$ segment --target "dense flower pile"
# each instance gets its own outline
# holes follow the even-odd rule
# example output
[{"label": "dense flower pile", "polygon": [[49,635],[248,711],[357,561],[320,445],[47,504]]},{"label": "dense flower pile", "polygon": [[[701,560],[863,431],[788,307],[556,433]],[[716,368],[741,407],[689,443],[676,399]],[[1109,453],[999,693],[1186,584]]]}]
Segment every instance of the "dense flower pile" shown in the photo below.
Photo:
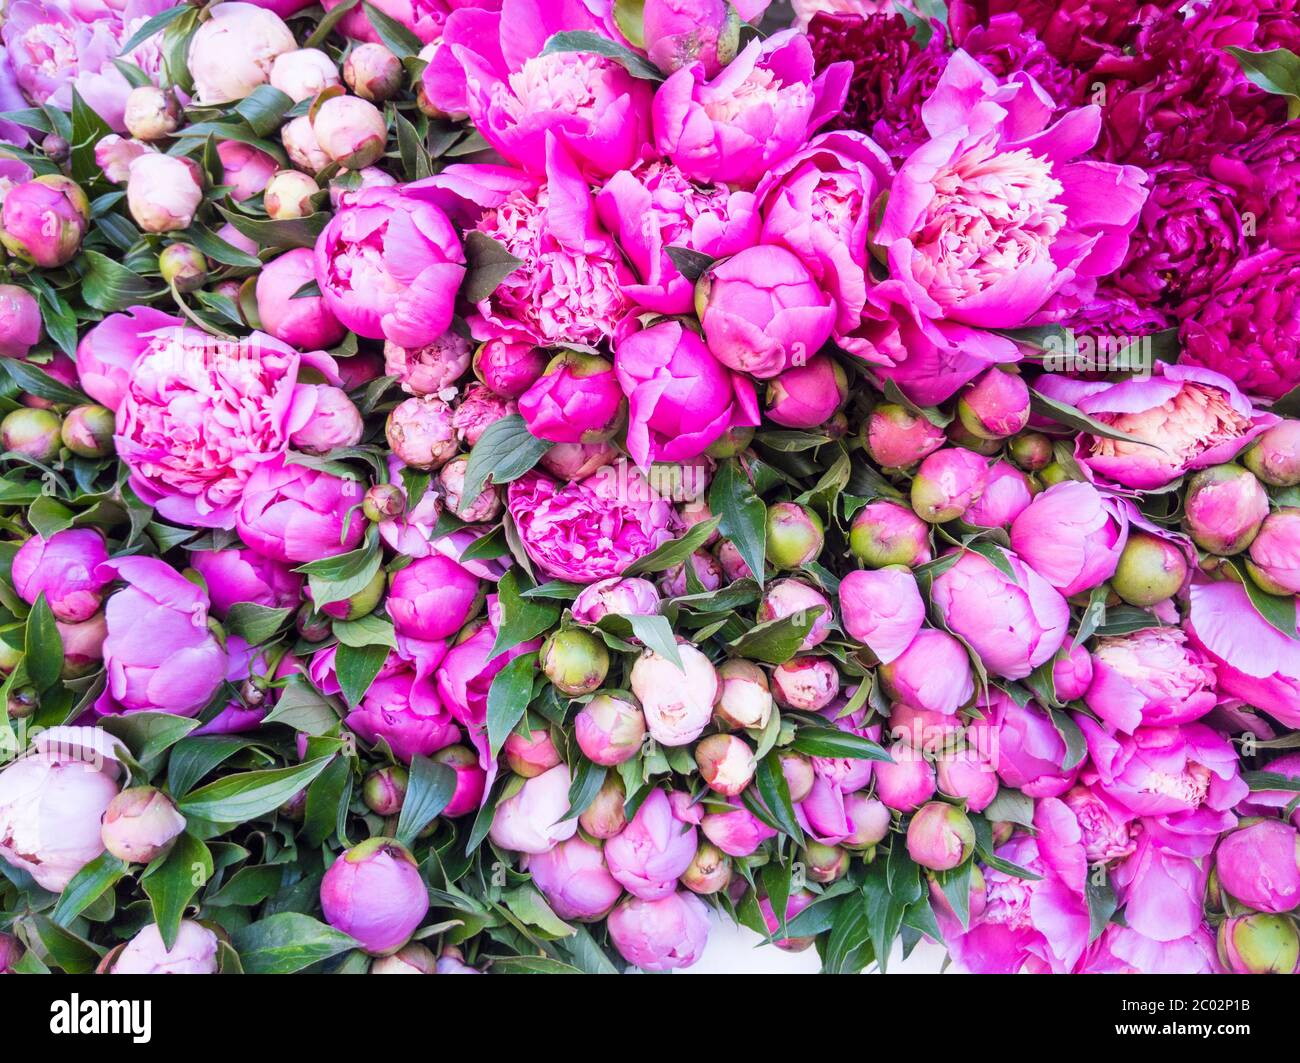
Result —
[{"label": "dense flower pile", "polygon": [[717,918],[736,919],[782,950],[816,949],[828,972],[881,968],[927,939],[972,972],[1294,972],[1300,960],[1300,474],[1300,129],[1288,85],[1300,84],[1300,22],[1291,0],[877,2],[873,0],[341,0],[167,5],[161,0],[0,0],[0,740],[0,966],[11,971],[440,973],[673,970],[699,961]]}]

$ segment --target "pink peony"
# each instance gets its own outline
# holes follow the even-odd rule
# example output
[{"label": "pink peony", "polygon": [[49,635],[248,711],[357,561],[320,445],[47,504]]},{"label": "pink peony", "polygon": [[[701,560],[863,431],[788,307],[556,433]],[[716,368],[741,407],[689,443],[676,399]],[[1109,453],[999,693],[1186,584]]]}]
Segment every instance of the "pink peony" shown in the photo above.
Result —
[{"label": "pink peony", "polygon": [[1217,704],[1214,667],[1197,650],[1187,645],[1187,636],[1177,627],[1159,627],[1140,630],[1127,635],[1099,639],[1092,653],[1093,679],[1083,698],[1090,708],[1108,723],[1129,734],[1141,726],[1163,726],[1189,722],[1207,714]]}]

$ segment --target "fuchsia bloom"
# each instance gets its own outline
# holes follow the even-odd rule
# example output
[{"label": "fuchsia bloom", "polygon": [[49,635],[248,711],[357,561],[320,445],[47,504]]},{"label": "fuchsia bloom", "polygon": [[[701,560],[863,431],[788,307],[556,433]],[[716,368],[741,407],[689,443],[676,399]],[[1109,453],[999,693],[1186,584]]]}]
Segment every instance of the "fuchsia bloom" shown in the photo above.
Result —
[{"label": "fuchsia bloom", "polygon": [[226,676],[226,653],[208,626],[209,601],[205,592],[162,561],[146,557],[127,557],[102,563],[97,570],[102,579],[122,578],[128,585],[110,596],[105,610],[108,632],[103,648],[108,684],[94,706],[99,715],[141,711],[160,711],[182,716],[195,716],[208,704]]},{"label": "fuchsia bloom", "polygon": [[[132,488],[167,519],[193,526],[233,527],[235,510],[256,467],[285,453],[289,437],[311,413],[310,395],[297,389],[300,355],[279,341],[258,332],[238,344],[225,343],[189,327],[163,328],[142,337],[146,345],[133,363],[118,413],[116,441],[118,453],[132,471]],[[319,354],[311,360],[333,372],[332,360]]]},{"label": "fuchsia bloom", "polygon": [[1033,701],[1021,706],[1001,690],[992,688],[979,704],[996,736],[995,768],[1003,783],[1036,798],[1057,797],[1071,788],[1078,773],[1078,766],[1064,767],[1068,757],[1067,745],[1046,711]]},{"label": "fuchsia bloom", "polygon": [[697,846],[696,828],[675,818],[668,797],[662,790],[654,789],[642,803],[636,814],[620,834],[606,842],[604,854],[610,873],[634,896],[647,900],[653,900],[672,894],[678,877],[685,872],[695,854]]},{"label": "fuchsia bloom", "polygon": [[287,252],[268,263],[259,274],[256,285],[258,315],[264,328],[277,339],[294,347],[311,350],[332,347],[342,340],[346,330],[321,296],[295,297],[297,292],[316,278],[313,253],[309,249],[299,248]]},{"label": "fuchsia bloom", "polygon": [[1083,699],[1104,721],[1129,734],[1142,725],[1157,726],[1186,723],[1206,715],[1216,705],[1215,669],[1198,651],[1187,645],[1187,637],[1179,628],[1159,627],[1141,630],[1128,635],[1099,639],[1092,655],[1093,679]]},{"label": "fuchsia bloom", "polygon": [[390,340],[404,347],[419,347],[434,342],[450,325],[455,297],[464,275],[464,254],[457,232],[440,208],[402,189],[376,186],[359,190],[335,213],[315,244],[315,274],[327,307],[344,326],[368,338]]},{"label": "fuchsia bloom", "polygon": [[601,224],[615,237],[637,276],[623,285],[623,292],[639,306],[667,314],[688,313],[693,307],[694,285],[682,275],[667,253],[667,247],[681,247],[715,258],[725,258],[759,242],[760,219],[754,194],[746,191],[729,191],[724,187],[701,188],[691,182],[675,165],[654,160],[617,173],[606,180],[596,196],[596,208]]},{"label": "fuchsia bloom", "polygon": [[158,344],[157,334],[165,329],[182,327],[181,319],[144,306],[136,306],[123,313],[109,315],[82,336],[76,352],[77,373],[82,388],[90,397],[113,410],[117,410],[126,394],[133,364],[146,351]]},{"label": "fuchsia bloom", "polygon": [[908,569],[900,566],[891,566],[880,570],[850,572],[841,582],[839,590],[840,611],[845,631],[852,637],[865,644],[883,664],[889,664],[901,656],[917,636],[925,619],[925,608],[914,578]]},{"label": "fuchsia bloom", "polygon": [[1052,486],[1034,499],[1015,519],[1011,526],[1011,544],[1016,553],[1064,596],[1069,597],[1099,585],[1113,574],[1128,538],[1128,520],[1123,508],[1087,483],[1068,481]]},{"label": "fuchsia bloom", "polygon": [[109,560],[103,536],[93,529],[70,528],[55,533],[47,539],[38,534],[28,539],[13,556],[11,573],[14,589],[20,598],[32,605],[42,593],[56,619],[68,623],[78,623],[89,619],[98,609],[102,600],[102,590],[111,577],[98,571],[98,567]]},{"label": "fuchsia bloom", "polygon": [[613,366],[603,358],[583,352],[566,350],[555,356],[543,374],[519,399],[519,409],[532,436],[558,443],[593,443],[605,441],[617,430],[623,418],[625,402]]},{"label": "fuchsia bloom", "polygon": [[510,483],[507,503],[530,559],[551,577],[587,583],[619,575],[630,565],[672,538],[680,522],[671,504],[655,496],[646,482],[633,473],[629,484],[636,492],[620,496],[618,486],[600,474],[563,485],[536,472]]},{"label": "fuchsia bloom", "polygon": [[546,898],[555,912],[563,919],[593,921],[604,917],[623,893],[623,886],[610,874],[602,848],[576,836],[558,844],[547,852],[529,856],[526,862],[534,883]]},{"label": "fuchsia bloom", "polygon": [[374,955],[389,955],[406,943],[422,921],[429,908],[428,895],[415,860],[405,847],[389,838],[373,837],[357,845],[338,857],[326,872],[320,887],[321,906],[326,919],[334,927],[352,935],[364,950]]},{"label": "fuchsia bloom", "polygon": [[363,532],[360,505],[362,493],[356,482],[281,459],[261,464],[247,481],[235,515],[235,523],[243,540],[257,552],[270,559],[289,564],[300,564],[349,551],[359,545]]},{"label": "fuchsia bloom", "polygon": [[628,452],[641,468],[648,469],[651,463],[697,457],[726,431],[737,426],[757,426],[760,420],[753,383],[721,365],[697,333],[675,321],[664,321],[622,337],[617,344],[614,368],[618,381],[629,401]]},{"label": "fuchsia bloom", "polygon": [[656,147],[689,177],[702,183],[719,182],[751,189],[776,165],[804,145],[809,135],[835,115],[843,104],[851,71],[849,63],[834,63],[815,77],[812,50],[803,35],[792,30],[777,33],[763,41],[753,40],[716,77],[706,82],[703,66],[686,66],[673,73],[655,94],[653,113]]},{"label": "fuchsia bloom", "polygon": [[624,959],[646,971],[666,971],[691,965],[699,959],[707,942],[710,925],[708,905],[689,891],[679,890],[661,898],[649,901],[634,897],[621,903],[609,914],[608,925],[610,937]]}]

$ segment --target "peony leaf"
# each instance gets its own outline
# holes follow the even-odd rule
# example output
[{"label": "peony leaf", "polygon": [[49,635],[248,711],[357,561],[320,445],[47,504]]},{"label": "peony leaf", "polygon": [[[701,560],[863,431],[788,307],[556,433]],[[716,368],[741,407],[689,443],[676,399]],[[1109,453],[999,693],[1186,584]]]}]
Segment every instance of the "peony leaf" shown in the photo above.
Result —
[{"label": "peony leaf", "polygon": [[701,548],[717,529],[721,518],[717,516],[694,525],[681,537],[663,544],[655,550],[639,559],[623,571],[623,575],[627,577],[650,572],[662,572],[677,564],[686,562],[697,549]]},{"label": "peony leaf", "polygon": [[485,430],[471,451],[466,469],[462,497],[462,507],[471,506],[481,493],[489,478],[495,486],[512,482],[528,473],[551,447],[551,442],[533,437],[520,415],[512,414],[495,422]]},{"label": "peony leaf", "polygon": [[1253,51],[1233,46],[1228,46],[1224,49],[1236,59],[1248,80],[1268,93],[1287,97],[1289,120],[1300,116],[1300,57],[1288,49],[1282,48],[1264,51]]},{"label": "peony leaf", "polygon": [[250,974],[285,974],[292,973],[357,947],[355,939],[309,916],[295,912],[282,912],[235,930],[232,935],[232,941],[245,971]]},{"label": "peony leaf", "polygon": [[517,270],[525,263],[508,252],[502,244],[486,234],[476,230],[472,230],[466,234],[464,245],[467,264],[461,294],[469,303],[477,303],[490,297],[503,280]]},{"label": "peony leaf", "polygon": [[419,834],[448,804],[457,789],[457,774],[452,768],[417,754],[412,757],[407,790],[402,804],[395,836],[398,841],[407,846],[412,845]]},{"label": "peony leaf", "polygon": [[502,576],[497,586],[498,604],[501,610],[501,622],[487,659],[490,661],[500,654],[545,632],[557,622],[561,613],[559,607],[520,596],[520,585],[521,573],[512,567]]},{"label": "peony leaf", "polygon": [[216,823],[242,823],[273,811],[316,778],[332,759],[331,755],[317,757],[299,764],[283,768],[258,770],[230,775],[191,792],[176,803],[182,814]]},{"label": "peony leaf", "polygon": [[63,665],[63,641],[43,591],[38,596],[26,619],[24,643],[25,650],[23,663],[28,678],[37,691],[43,693],[57,682]]},{"label": "peony leaf", "polygon": [[504,742],[526,711],[532,695],[533,678],[537,668],[537,654],[533,652],[512,659],[493,679],[488,693],[486,719],[490,751],[493,759],[499,754]]},{"label": "peony leaf", "polygon": [[747,565],[760,589],[763,583],[766,552],[766,526],[767,510],[737,460],[731,459],[721,464],[716,471],[709,491],[708,500],[710,510],[719,517],[718,532],[731,541]]},{"label": "peony leaf", "polygon": [[795,733],[792,748],[812,756],[835,758],[860,759],[893,763],[891,755],[876,742],[837,728],[799,726]]},{"label": "peony leaf", "polygon": [[141,885],[151,902],[153,915],[165,948],[169,950],[174,946],[184,910],[200,888],[207,884],[213,873],[213,861],[209,849],[203,842],[187,831],[179,836],[166,857],[151,864],[141,877]]},{"label": "peony leaf", "polygon": [[617,61],[633,76],[641,79],[659,82],[664,80],[662,73],[649,61],[626,47],[601,34],[589,31],[567,31],[554,34],[547,42],[543,50],[542,55],[573,52],[599,55]]},{"label": "peony leaf", "polygon": [[734,655],[763,661],[770,664],[781,664],[791,659],[800,649],[804,639],[817,620],[825,610],[823,606],[817,606],[811,609],[798,611],[788,616],[754,625],[728,644],[728,650]]}]

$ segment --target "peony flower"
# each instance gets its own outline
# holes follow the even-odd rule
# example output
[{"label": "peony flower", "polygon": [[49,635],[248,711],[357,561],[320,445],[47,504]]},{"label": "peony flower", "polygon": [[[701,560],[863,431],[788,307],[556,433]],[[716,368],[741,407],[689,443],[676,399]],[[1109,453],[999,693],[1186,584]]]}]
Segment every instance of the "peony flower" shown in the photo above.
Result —
[{"label": "peony flower", "polygon": [[648,900],[632,897],[617,905],[609,916],[607,924],[611,940],[626,961],[646,971],[666,971],[694,964],[700,957],[707,942],[710,925],[707,905],[691,892],[679,890],[662,898]]},{"label": "peony flower", "polygon": [[248,199],[264,190],[279,167],[277,160],[262,150],[241,141],[227,140],[218,142],[217,151],[222,169],[222,184],[230,186],[230,196],[237,201]]},{"label": "peony flower", "polygon": [[731,810],[724,812],[710,812],[704,815],[699,824],[702,832],[711,843],[728,855],[734,857],[744,857],[752,855],[763,842],[775,837],[777,832],[769,827],[742,806],[732,803]]},{"label": "peony flower", "polygon": [[673,538],[679,521],[670,503],[657,498],[637,473],[630,476],[631,491],[621,492],[601,473],[562,486],[535,471],[509,484],[508,507],[529,557],[539,568],[554,578],[589,583],[619,575],[629,566]]},{"label": "peony flower", "polygon": [[643,470],[658,461],[676,461],[699,456],[726,431],[735,426],[757,426],[760,420],[752,382],[727,369],[715,358],[698,334],[675,321],[663,321],[620,338],[615,349],[614,373],[629,402],[628,452]]},{"label": "peony flower", "polygon": [[881,675],[888,689],[901,701],[911,706],[951,716],[970,701],[975,691],[969,653],[964,646],[948,632],[922,627],[894,658],[883,665]]},{"label": "peony flower", "polygon": [[455,297],[464,275],[464,253],[454,227],[441,209],[403,189],[374,186],[357,191],[336,213],[318,237],[315,247],[315,274],[326,305],[346,328],[371,339],[385,339],[406,347],[419,347],[436,341],[450,326]]},{"label": "peony flower", "polygon": [[189,159],[156,152],[145,152],[132,160],[128,168],[127,187],[127,201],[132,217],[144,232],[163,233],[186,229],[191,225],[203,199],[203,174],[198,165]]},{"label": "peony flower", "polygon": [[683,642],[677,646],[682,667],[655,651],[647,649],[633,664],[628,681],[642,708],[650,736],[665,747],[686,745],[698,738],[709,722],[719,689],[718,675],[713,665],[705,655],[691,644]]},{"label": "peony flower", "polygon": [[260,464],[244,486],[235,517],[235,523],[243,540],[257,552],[270,559],[285,563],[300,564],[353,550],[361,541],[363,520],[359,510],[362,493],[355,481],[280,459]]},{"label": "peony flower", "polygon": [[1275,820],[1265,819],[1250,824],[1223,836],[1215,853],[1215,866],[1220,887],[1237,900],[1255,910],[1273,913],[1289,912],[1300,905],[1300,834],[1291,825]]},{"label": "peony flower", "polygon": [[218,550],[196,550],[189,555],[190,564],[201,576],[209,596],[211,612],[223,619],[234,604],[244,602],[277,609],[296,606],[301,597],[304,578],[284,564],[264,557],[256,551],[239,547]]},{"label": "peony flower", "polygon": [[433,640],[449,637],[459,630],[477,610],[482,602],[482,589],[475,575],[441,553],[413,561],[393,576],[386,606],[398,633],[414,639]]},{"label": "peony flower", "polygon": [[103,589],[112,578],[98,571],[98,566],[109,559],[103,536],[98,531],[87,528],[68,528],[57,532],[47,539],[40,534],[32,535],[13,555],[11,569],[13,588],[22,600],[33,605],[42,593],[55,619],[67,623],[78,623],[89,619],[100,607]]},{"label": "peony flower", "polygon": [[384,345],[384,366],[386,375],[396,377],[402,390],[411,395],[418,396],[437,394],[454,385],[464,374],[470,364],[472,353],[469,341],[454,331],[448,330],[433,340],[416,348],[407,348],[387,340]]},{"label": "peony flower", "polygon": [[623,892],[622,886],[611,874],[601,847],[576,836],[558,844],[547,852],[528,856],[526,865],[534,883],[560,918],[569,920],[594,921],[604,918]]},{"label": "peony flower", "polygon": [[1128,537],[1128,521],[1124,509],[1087,483],[1067,481],[1052,486],[1032,500],[1011,524],[1010,537],[1012,549],[1066,598],[1097,586],[1114,574]]},{"label": "peony flower", "polygon": [[1133,440],[1116,440],[1080,433],[1076,440],[1075,457],[1095,476],[1144,491],[1164,486],[1186,472],[1232,460],[1252,439],[1275,421],[1271,415],[1256,412],[1227,377],[1208,369],[1157,362],[1149,379],[1132,378],[1116,383],[1079,384],[1060,377],[1040,377],[1037,389],[1053,398],[1066,399],[1070,392],[1077,408]]},{"label": "peony flower", "polygon": [[843,628],[852,637],[865,644],[884,665],[898,659],[915,639],[925,619],[925,608],[914,579],[907,567],[891,566],[879,570],[850,572],[842,580],[838,591]]},{"label": "peony flower", "polygon": [[998,459],[988,468],[983,489],[979,497],[962,513],[961,521],[976,528],[1010,527],[1030,505],[1034,497],[1033,486],[1027,475],[1008,461]]},{"label": "peony flower", "polygon": [[1078,766],[1064,767],[1069,754],[1065,742],[1048,713],[1032,700],[1023,707],[1002,691],[991,688],[978,704],[993,732],[994,767],[1003,783],[1035,798],[1056,797],[1069,790],[1078,775]]},{"label": "peony flower", "polygon": [[335,346],[345,337],[346,329],[331,310],[323,296],[296,297],[299,290],[315,280],[314,256],[310,249],[297,248],[280,255],[264,266],[255,283],[258,315],[262,327],[274,338],[299,349],[315,350]]},{"label": "peony flower", "polygon": [[77,255],[88,227],[89,215],[88,201],[82,189],[68,178],[55,174],[35,177],[8,189],[0,203],[0,245],[18,259],[46,269],[65,265]]},{"label": "peony flower", "polygon": [[635,815],[622,832],[605,843],[604,855],[610,874],[633,895],[644,900],[654,900],[674,893],[679,876],[685,872],[696,852],[697,836],[695,827],[679,820],[673,814],[667,795],[661,789],[653,789],[641,804]]},{"label": "peony flower", "polygon": [[1216,704],[1214,667],[1187,644],[1187,636],[1176,627],[1147,628],[1127,635],[1099,639],[1092,654],[1093,679],[1083,699],[1103,720],[1129,734],[1141,725],[1164,726],[1189,722],[1207,714]]},{"label": "peony flower", "polygon": [[269,77],[269,84],[290,97],[295,103],[313,99],[324,90],[341,84],[338,70],[333,61],[326,53],[316,48],[301,48],[280,53],[273,61]]},{"label": "peony flower", "polygon": [[775,166],[806,143],[808,136],[833,116],[843,104],[851,70],[849,63],[834,63],[814,77],[812,50],[803,35],[791,30],[750,42],[723,71],[709,81],[702,65],[686,66],[671,74],[655,94],[653,111],[655,147],[691,179],[705,183],[720,182],[745,188],[752,188]]},{"label": "peony flower", "polygon": [[172,948],[166,948],[157,923],[150,923],[137,932],[116,954],[110,953],[111,962],[109,973],[117,975],[145,974],[186,975],[216,974],[219,966],[218,954],[219,938],[211,929],[192,920],[181,919]]},{"label": "peony flower", "polygon": [[189,42],[187,66],[195,82],[196,101],[205,106],[220,105],[243,99],[259,86],[269,82],[273,64],[279,55],[297,49],[294,36],[282,19],[274,12],[250,3],[224,2],[213,6],[206,21],[201,24]]},{"label": "peony flower", "polygon": [[684,248],[719,260],[759,243],[760,218],[754,194],[717,187],[700,188],[673,164],[655,160],[610,176],[596,195],[596,211],[602,226],[614,236],[636,275],[621,286],[625,295],[639,306],[665,314],[688,314],[694,306],[694,285],[679,270],[666,250],[670,247]]},{"label": "peony flower", "polygon": [[540,378],[520,397],[518,406],[530,433],[535,437],[559,443],[596,443],[608,440],[620,426],[625,412],[625,401],[612,365],[604,358],[581,351],[563,350],[553,358]]},{"label": "peony flower", "polygon": [[429,908],[428,894],[414,858],[404,846],[390,838],[372,837],[347,850],[332,863],[321,881],[320,898],[323,915],[330,925],[352,936],[367,953],[380,956],[393,953],[408,941],[423,920]]},{"label": "peony flower", "polygon": [[557,844],[573,837],[578,829],[578,817],[564,818],[569,807],[568,794],[571,778],[568,766],[561,764],[527,781],[519,791],[496,806],[490,830],[491,840],[499,847],[523,853],[536,854],[547,852]]},{"label": "peony flower", "polygon": [[[297,352],[271,337],[257,332],[234,346],[187,327],[165,327],[137,337],[144,344],[132,366],[118,413],[116,444],[119,455],[131,471],[131,483],[137,494],[166,518],[189,525],[228,528],[254,468],[285,453],[289,437],[311,411],[296,384],[301,358]],[[103,338],[108,342],[127,328],[125,321]]]}]

